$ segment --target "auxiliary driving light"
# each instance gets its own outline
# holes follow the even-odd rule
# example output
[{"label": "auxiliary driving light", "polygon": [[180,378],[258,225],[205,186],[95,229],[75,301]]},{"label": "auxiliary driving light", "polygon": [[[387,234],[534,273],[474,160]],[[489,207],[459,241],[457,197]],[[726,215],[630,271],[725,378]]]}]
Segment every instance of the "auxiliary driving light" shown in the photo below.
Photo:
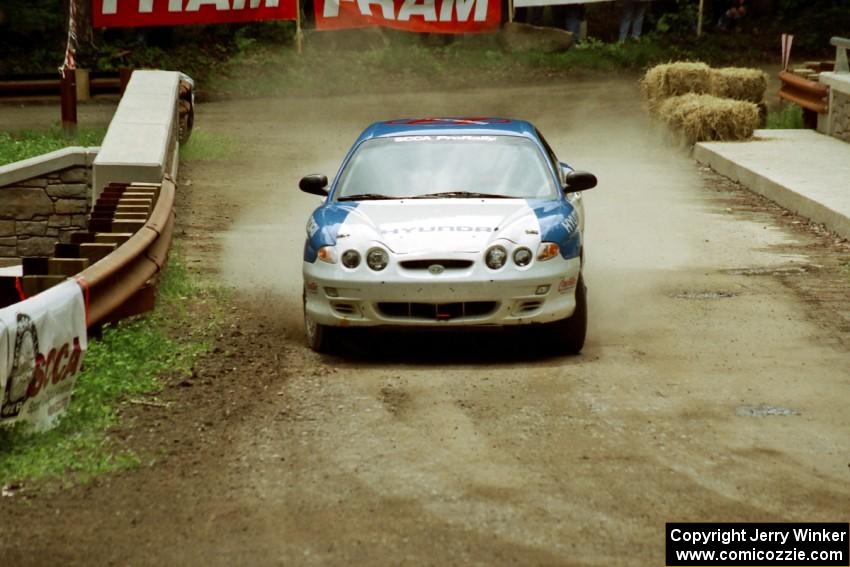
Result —
[{"label": "auxiliary driving light", "polygon": [[486,265],[491,269],[496,270],[502,268],[506,263],[508,256],[506,249],[503,247],[498,245],[492,247],[486,252],[485,259]]},{"label": "auxiliary driving light", "polygon": [[553,258],[559,254],[560,250],[558,244],[551,242],[542,242],[538,248],[537,257],[538,261],[544,261],[549,260]]},{"label": "auxiliary driving light", "polygon": [[513,255],[513,259],[515,264],[520,267],[524,267],[530,264],[532,260],[533,256],[531,250],[525,247],[520,247],[514,251]]},{"label": "auxiliary driving light", "polygon": [[366,258],[367,265],[373,270],[378,271],[385,269],[389,261],[389,257],[387,252],[380,248],[373,248],[368,251]]},{"label": "auxiliary driving light", "polygon": [[324,287],[324,290],[327,297],[335,298],[339,296],[338,289],[335,287]]},{"label": "auxiliary driving light", "polygon": [[341,259],[341,263],[347,268],[352,269],[358,267],[360,263],[361,259],[360,254],[355,250],[347,250],[342,254]]},{"label": "auxiliary driving light", "polygon": [[541,285],[536,288],[535,295],[544,295],[548,294],[549,291],[551,286],[549,285]]}]

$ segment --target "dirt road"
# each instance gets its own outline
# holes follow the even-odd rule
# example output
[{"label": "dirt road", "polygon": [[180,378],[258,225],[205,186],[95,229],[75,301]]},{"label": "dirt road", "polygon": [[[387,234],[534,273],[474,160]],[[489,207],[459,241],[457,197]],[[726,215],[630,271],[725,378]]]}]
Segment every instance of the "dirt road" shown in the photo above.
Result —
[{"label": "dirt road", "polygon": [[[850,508],[850,416],[846,403],[850,381],[850,286],[846,245],[703,170],[650,126],[631,79],[494,90],[373,97],[217,102],[198,108],[199,128],[231,140],[234,154],[226,161],[189,163],[183,170],[185,249],[195,267],[216,273],[236,289],[239,311],[219,353],[198,372],[210,385],[173,393],[182,410],[159,417],[153,434],[180,448],[163,452],[154,465],[24,504],[0,502],[38,530],[38,538],[18,526],[0,548],[15,564],[218,565],[456,565],[662,565],[665,521],[847,521]],[[307,350],[301,337],[300,260],[306,217],[319,200],[296,191],[299,176],[312,172],[333,173],[347,147],[366,124],[377,119],[424,115],[508,115],[528,118],[537,124],[563,160],[599,174],[600,186],[587,194],[587,275],[590,303],[590,338],[581,357],[547,358],[501,334],[372,337],[355,341],[343,357],[321,357]]]}]

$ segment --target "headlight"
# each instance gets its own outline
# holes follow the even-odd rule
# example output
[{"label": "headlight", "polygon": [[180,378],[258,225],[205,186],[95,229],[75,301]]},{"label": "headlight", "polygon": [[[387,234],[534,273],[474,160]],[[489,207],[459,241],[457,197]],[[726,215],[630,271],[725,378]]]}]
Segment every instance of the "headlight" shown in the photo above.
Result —
[{"label": "headlight", "polygon": [[485,255],[485,262],[489,268],[496,270],[504,266],[508,257],[507,252],[504,247],[496,245],[490,248]]},{"label": "headlight", "polygon": [[387,266],[389,259],[388,253],[384,250],[380,248],[373,248],[368,251],[366,259],[368,265],[372,270],[379,271],[383,270]]},{"label": "headlight", "polygon": [[559,254],[560,252],[559,246],[555,243],[549,242],[544,242],[540,244],[538,249],[537,258],[540,261],[545,261],[553,258]]},{"label": "headlight", "polygon": [[318,251],[318,258],[323,261],[330,264],[336,263],[337,259],[337,255],[334,246],[323,246]]},{"label": "headlight", "polygon": [[515,264],[520,267],[524,267],[530,264],[533,257],[531,250],[525,247],[522,247],[515,250],[513,254],[513,259]]},{"label": "headlight", "polygon": [[361,259],[360,254],[355,250],[347,250],[342,254],[341,259],[341,263],[347,268],[353,269],[359,266]]}]

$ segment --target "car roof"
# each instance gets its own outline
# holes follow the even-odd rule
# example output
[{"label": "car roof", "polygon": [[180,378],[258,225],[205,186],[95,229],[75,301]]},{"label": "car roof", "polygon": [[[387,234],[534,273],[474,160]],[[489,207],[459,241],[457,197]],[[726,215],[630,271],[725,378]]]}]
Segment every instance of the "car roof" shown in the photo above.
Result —
[{"label": "car roof", "polygon": [[453,135],[458,134],[505,135],[537,138],[535,129],[528,121],[494,117],[431,117],[427,118],[408,118],[377,122],[366,128],[357,140],[357,144],[365,140],[373,138],[418,135]]}]

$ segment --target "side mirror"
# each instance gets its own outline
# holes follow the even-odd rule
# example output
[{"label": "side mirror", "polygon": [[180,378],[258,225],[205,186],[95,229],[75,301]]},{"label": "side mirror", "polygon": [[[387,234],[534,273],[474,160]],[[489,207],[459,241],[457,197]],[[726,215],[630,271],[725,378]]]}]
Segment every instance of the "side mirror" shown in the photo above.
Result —
[{"label": "side mirror", "polygon": [[584,191],[596,187],[597,183],[597,177],[591,173],[580,171],[570,171],[565,178],[565,192],[575,192]]},{"label": "side mirror", "polygon": [[312,174],[304,177],[300,180],[299,185],[300,190],[306,193],[321,196],[328,196],[328,181],[327,176],[320,174]]}]

